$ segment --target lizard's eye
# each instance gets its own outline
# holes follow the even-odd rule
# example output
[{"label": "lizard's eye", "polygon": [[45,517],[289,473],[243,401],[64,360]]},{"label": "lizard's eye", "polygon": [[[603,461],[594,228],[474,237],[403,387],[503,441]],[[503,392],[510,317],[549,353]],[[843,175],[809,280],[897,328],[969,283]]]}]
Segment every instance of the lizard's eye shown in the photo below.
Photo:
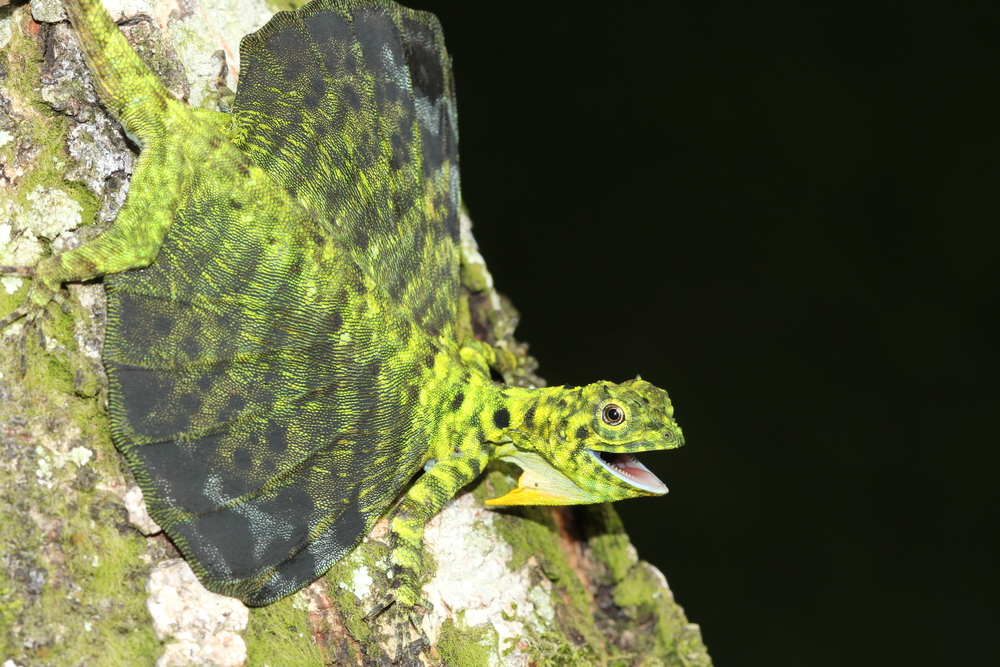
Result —
[{"label": "lizard's eye", "polygon": [[625,412],[621,407],[615,404],[609,404],[604,407],[602,415],[604,421],[608,424],[614,426],[619,425],[625,421]]}]

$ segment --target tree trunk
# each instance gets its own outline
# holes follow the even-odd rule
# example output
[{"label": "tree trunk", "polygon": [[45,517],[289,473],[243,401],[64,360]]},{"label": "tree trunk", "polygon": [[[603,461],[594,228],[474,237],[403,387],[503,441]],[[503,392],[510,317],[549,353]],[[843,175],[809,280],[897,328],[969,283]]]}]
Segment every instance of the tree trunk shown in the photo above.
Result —
[{"label": "tree trunk", "polygon": [[[140,493],[111,442],[107,421],[105,379],[100,357],[106,312],[101,284],[69,284],[67,307],[50,306],[41,337],[18,322],[0,335],[0,660],[5,667],[44,665],[380,665],[395,660],[403,664],[484,665],[711,665],[697,625],[688,623],[659,570],[639,560],[611,506],[487,510],[481,501],[513,488],[517,469],[499,464],[455,498],[427,525],[425,555],[429,570],[423,593],[435,606],[422,617],[422,629],[433,646],[418,653],[399,646],[389,614],[369,623],[364,616],[385,587],[385,519],[361,545],[309,588],[265,608],[249,609],[236,600],[207,592],[145,512]],[[137,150],[98,103],[73,33],[57,0],[0,5],[0,264],[32,265],[47,251],[72,248],[94,236],[114,218],[125,197]],[[262,26],[272,12],[262,1],[164,0],[151,6],[140,0],[105,2],[133,46],[173,92],[195,106],[219,109],[236,87],[239,37]],[[463,295],[460,309],[475,336],[497,347],[507,383],[541,385],[525,346],[513,341],[516,312],[497,292],[477,250],[468,218],[463,216]],[[12,311],[26,296],[27,280],[4,278],[0,280],[0,316]]]}]

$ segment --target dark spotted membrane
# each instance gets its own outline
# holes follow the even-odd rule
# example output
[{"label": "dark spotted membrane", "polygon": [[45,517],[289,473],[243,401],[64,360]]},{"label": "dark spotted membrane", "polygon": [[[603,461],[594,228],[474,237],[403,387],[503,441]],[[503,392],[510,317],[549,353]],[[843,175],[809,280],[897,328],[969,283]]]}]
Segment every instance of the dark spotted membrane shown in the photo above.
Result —
[{"label": "dark spotted membrane", "polygon": [[[311,582],[360,540],[420,467],[427,440],[413,414],[417,380],[436,343],[454,338],[457,296],[459,183],[455,107],[450,64],[436,18],[387,2],[317,0],[298,12],[279,14],[240,45],[243,71],[234,107],[233,142],[300,205],[272,203],[262,217],[260,203],[227,194],[224,182],[201,188],[181,207],[153,265],[108,278],[108,326],[104,360],[109,375],[113,435],[145,493],[151,512],[209,588],[256,605],[271,603]],[[204,178],[249,178],[249,167],[215,175],[207,164]]]},{"label": "dark spotted membrane", "polygon": [[233,111],[237,146],[329,224],[330,235],[386,290],[393,307],[410,312],[415,323],[437,337],[452,330],[458,291],[459,183],[457,125],[453,80],[440,26],[434,15],[410,10],[390,2],[316,0],[298,12],[278,14],[265,28],[244,38],[241,44],[241,77]]}]

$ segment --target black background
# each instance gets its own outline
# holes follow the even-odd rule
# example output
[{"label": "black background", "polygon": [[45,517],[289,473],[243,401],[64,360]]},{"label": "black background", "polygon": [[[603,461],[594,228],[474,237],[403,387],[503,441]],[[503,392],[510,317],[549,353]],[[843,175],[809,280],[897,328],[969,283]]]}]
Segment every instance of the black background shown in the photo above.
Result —
[{"label": "black background", "polygon": [[672,489],[667,497],[618,503],[640,555],[661,567],[719,666],[997,665],[998,502],[992,488],[998,469],[998,196],[998,79],[1000,75],[1000,5],[912,2],[769,3],[669,1],[655,4],[412,0],[440,16],[456,67],[464,193],[484,255],[500,287],[523,313],[518,337],[529,342],[549,383],[621,381],[638,374],[671,392],[688,446],[642,458]]}]

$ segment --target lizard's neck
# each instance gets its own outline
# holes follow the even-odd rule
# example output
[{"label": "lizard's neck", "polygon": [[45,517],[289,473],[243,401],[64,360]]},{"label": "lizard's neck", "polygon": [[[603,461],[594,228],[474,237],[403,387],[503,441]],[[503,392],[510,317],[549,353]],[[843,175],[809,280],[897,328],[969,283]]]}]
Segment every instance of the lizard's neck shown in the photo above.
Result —
[{"label": "lizard's neck", "polygon": [[465,370],[460,377],[449,378],[447,383],[439,383],[434,408],[437,425],[435,442],[429,443],[430,459],[451,455],[456,447],[466,452],[472,449],[485,449],[492,459],[495,450],[514,441],[523,442],[530,437],[548,440],[557,434],[549,432],[559,427],[549,417],[570,392],[564,386],[529,389],[497,384],[477,372]]}]

